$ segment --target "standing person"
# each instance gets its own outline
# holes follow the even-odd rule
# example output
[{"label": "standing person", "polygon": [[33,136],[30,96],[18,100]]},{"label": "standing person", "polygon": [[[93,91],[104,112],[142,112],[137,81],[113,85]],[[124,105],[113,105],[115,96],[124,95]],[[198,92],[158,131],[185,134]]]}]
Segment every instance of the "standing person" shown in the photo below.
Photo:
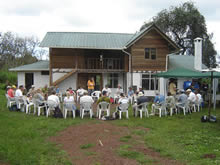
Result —
[{"label": "standing person", "polygon": [[173,96],[177,95],[176,94],[177,88],[176,89],[176,84],[175,84],[173,79],[170,79],[169,90],[170,94]]},{"label": "standing person", "polygon": [[88,80],[87,84],[88,88],[88,93],[91,97],[92,92],[94,92],[95,84],[94,78],[92,77]]},{"label": "standing person", "polygon": [[108,93],[106,94],[108,98],[109,96],[110,98],[111,93],[111,89],[107,86],[109,85],[105,85],[105,88],[102,89],[102,92],[105,91]]},{"label": "standing person", "polygon": [[128,97],[131,103],[132,105],[133,103],[133,101],[134,97],[133,99],[134,95],[134,89],[133,91],[132,87],[129,87],[128,93]]}]

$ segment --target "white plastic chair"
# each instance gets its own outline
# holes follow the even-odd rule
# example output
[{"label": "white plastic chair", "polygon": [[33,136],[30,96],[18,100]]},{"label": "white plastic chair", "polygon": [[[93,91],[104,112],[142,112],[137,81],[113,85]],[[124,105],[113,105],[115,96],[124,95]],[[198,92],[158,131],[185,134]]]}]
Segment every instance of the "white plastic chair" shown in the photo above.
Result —
[{"label": "white plastic chair", "polygon": [[180,104],[176,104],[176,105],[178,109],[182,109],[185,116],[186,111],[187,112],[191,113],[190,112],[189,102],[187,99],[185,103],[183,104],[185,105]]},{"label": "white plastic chair", "polygon": [[90,117],[91,119],[93,114],[92,107],[92,103],[82,103],[81,106],[81,118],[83,119],[85,112],[86,111],[90,113]]},{"label": "white plastic chair", "polygon": [[145,114],[145,118],[146,116],[149,117],[149,115],[147,107],[147,103],[145,103],[147,102],[143,103],[139,105],[137,105],[137,108],[135,112],[135,116],[137,117],[138,110],[140,113],[140,118],[142,118],[142,112],[146,113]]},{"label": "white plastic chair", "polygon": [[101,94],[101,91],[94,91],[91,95],[94,101],[98,100]]},{"label": "white plastic chair", "polygon": [[19,97],[15,97],[15,101],[18,109],[21,109],[22,112],[24,112],[24,105],[23,96]]},{"label": "white plastic chair", "polygon": [[48,100],[47,103],[47,107],[46,116],[48,117],[50,115],[50,111],[55,111],[55,107],[58,106],[55,104],[57,103],[51,100]]},{"label": "white plastic chair", "polygon": [[[122,112],[125,112],[126,114],[126,118],[129,119],[128,108],[129,108],[129,104],[125,103],[124,103],[122,104],[121,104],[117,107],[116,107],[119,112],[119,118],[120,120],[122,116]],[[119,111],[119,109],[120,109],[120,110]]]},{"label": "white plastic chair", "polygon": [[170,113],[170,115],[171,117],[175,108],[176,111],[176,115],[177,113],[176,103],[174,101],[168,102],[166,98],[166,108],[169,109]]},{"label": "white plastic chair", "polygon": [[158,110],[159,112],[159,117],[163,116],[162,115],[162,113],[164,113],[166,117],[167,113],[166,108],[166,104],[167,103],[163,102],[159,105],[155,105],[154,107],[154,111]]},{"label": "white plastic chair", "polygon": [[[26,114],[30,113],[28,114],[30,114],[31,109],[32,105],[34,108],[34,103],[33,102],[29,102],[28,104],[27,99],[26,97],[23,97],[24,103],[26,110]],[[35,108],[34,110],[34,115],[35,113]]]},{"label": "white plastic chair", "polygon": [[64,105],[64,109],[63,107],[64,111],[64,116],[65,120],[68,112],[68,111],[72,111],[73,117],[74,119],[75,117],[75,109],[74,111],[73,106],[75,106],[73,102],[65,102]]},{"label": "white plastic chair", "polygon": [[198,99],[200,100],[196,102],[195,105],[197,107],[198,113],[200,110],[200,106],[202,110],[202,105],[203,99],[201,98],[202,99]]},{"label": "white plastic chair", "polygon": [[33,98],[32,101],[34,105],[34,115],[36,111],[37,108],[37,110],[38,115],[39,117],[41,113],[41,109],[47,108],[46,105],[44,105],[40,106],[37,100],[38,99]]},{"label": "white plastic chair", "polygon": [[9,94],[5,94],[5,95],[7,99],[7,107],[10,108],[11,106],[16,104],[16,101],[11,99],[8,95]]},{"label": "white plastic chair", "polygon": [[110,104],[107,102],[103,102],[105,101],[101,102],[97,105],[97,118],[98,116],[100,120],[101,118],[102,111],[106,112],[105,111],[107,112],[107,116],[110,116]]}]

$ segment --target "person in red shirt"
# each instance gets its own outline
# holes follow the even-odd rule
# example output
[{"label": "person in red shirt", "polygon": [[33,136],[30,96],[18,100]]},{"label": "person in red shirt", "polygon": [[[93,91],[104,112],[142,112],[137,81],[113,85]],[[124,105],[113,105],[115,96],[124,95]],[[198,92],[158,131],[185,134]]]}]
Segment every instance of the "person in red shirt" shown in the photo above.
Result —
[{"label": "person in red shirt", "polygon": [[10,87],[10,88],[7,92],[7,93],[10,98],[14,98],[14,91],[16,87],[14,86]]}]

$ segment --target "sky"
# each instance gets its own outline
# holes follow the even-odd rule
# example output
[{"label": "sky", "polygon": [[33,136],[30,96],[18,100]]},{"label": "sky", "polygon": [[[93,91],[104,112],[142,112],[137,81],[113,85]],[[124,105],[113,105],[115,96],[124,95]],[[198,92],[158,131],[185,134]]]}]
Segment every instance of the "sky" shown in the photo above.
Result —
[{"label": "sky", "polygon": [[[172,5],[176,6],[187,1],[183,0],[107,0],[34,0],[0,0],[0,19],[1,21],[0,32],[5,32],[9,31],[17,33],[24,36],[37,36],[41,41],[47,32],[51,31],[93,32],[107,32],[130,33],[134,33],[139,30],[142,25],[147,22],[160,11],[164,9],[168,9]],[[218,54],[220,54],[220,0],[194,0],[195,5],[206,19],[207,28],[209,33],[214,33],[213,41]]]}]

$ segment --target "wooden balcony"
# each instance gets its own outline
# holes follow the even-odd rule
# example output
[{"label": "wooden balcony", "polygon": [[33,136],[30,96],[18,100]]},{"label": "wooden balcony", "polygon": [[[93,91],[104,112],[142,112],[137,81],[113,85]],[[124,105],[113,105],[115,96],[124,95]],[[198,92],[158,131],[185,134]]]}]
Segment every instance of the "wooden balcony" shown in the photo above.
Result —
[{"label": "wooden balcony", "polygon": [[95,70],[99,69],[100,71],[100,69],[107,70],[123,70],[123,64],[120,58],[102,58],[104,59],[96,58],[88,58],[85,62],[85,67],[86,65],[85,69],[95,69]]}]

